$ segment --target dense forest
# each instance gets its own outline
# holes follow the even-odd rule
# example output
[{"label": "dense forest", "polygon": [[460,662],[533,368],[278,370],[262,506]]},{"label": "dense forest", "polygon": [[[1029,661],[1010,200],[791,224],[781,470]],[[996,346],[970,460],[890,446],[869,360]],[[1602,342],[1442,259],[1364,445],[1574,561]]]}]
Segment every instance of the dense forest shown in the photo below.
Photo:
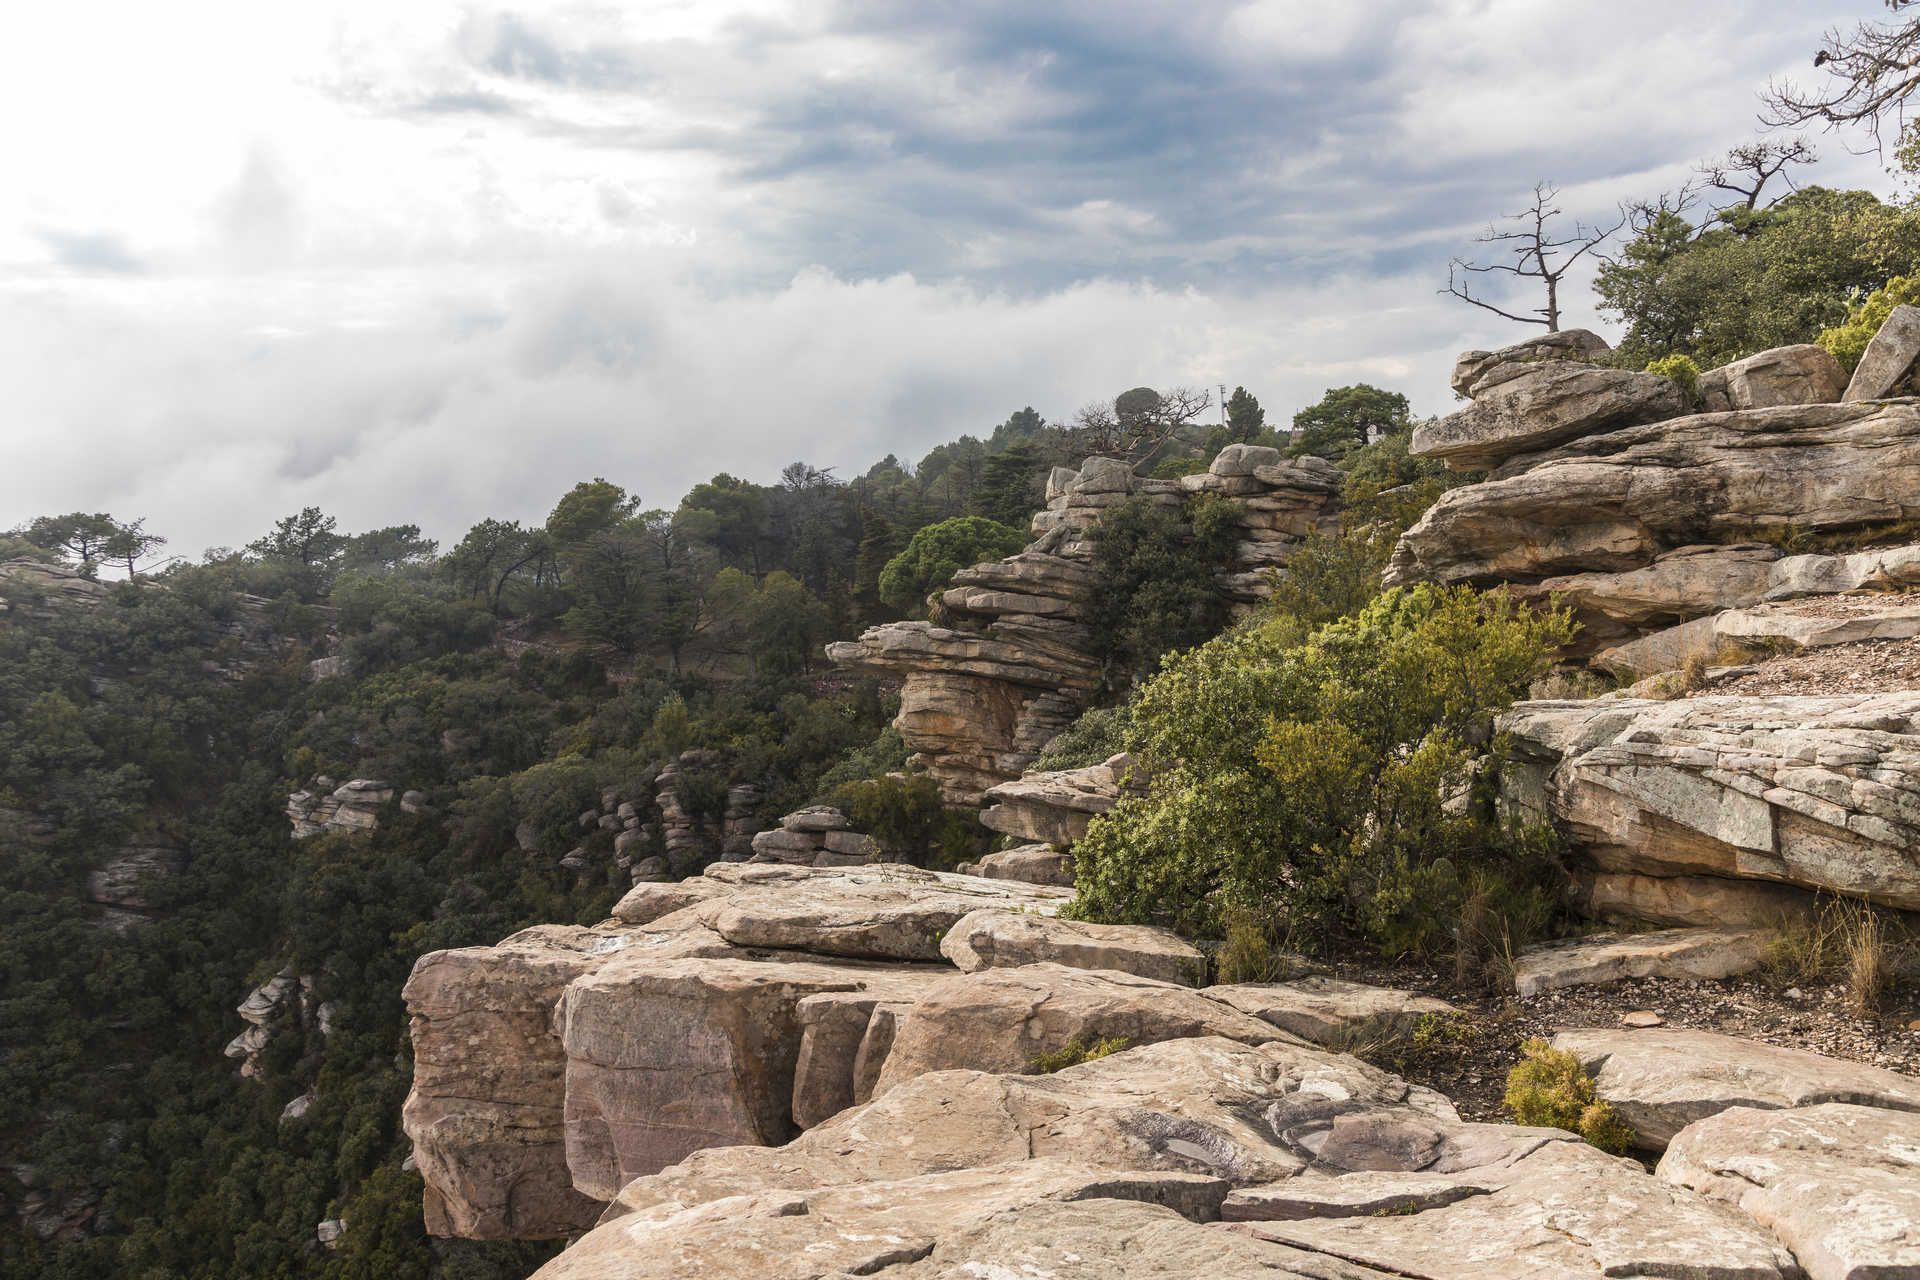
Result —
[{"label": "dense forest", "polygon": [[[60,1278],[523,1277],[550,1247],[426,1240],[398,1117],[410,1067],[400,986],[426,950],[487,943],[534,922],[599,920],[630,881],[605,832],[581,834],[580,813],[675,766],[693,819],[716,820],[743,787],[766,816],[829,797],[848,804],[902,856],[941,866],[984,847],[989,834],[907,775],[889,688],[823,668],[821,645],[879,620],[938,614],[937,593],[958,568],[1018,550],[1052,468],[1104,454],[1165,477],[1197,470],[1229,443],[1261,443],[1331,459],[1346,472],[1346,526],[1308,541],[1263,613],[1233,626],[1206,584],[1207,528],[1121,508],[1099,541],[1099,631],[1113,667],[1096,706],[1050,757],[1061,764],[1121,745],[1180,765],[1095,835],[1082,877],[1087,909],[1113,919],[1165,915],[1216,934],[1243,914],[1301,919],[1403,951],[1434,946],[1432,907],[1536,912],[1533,886],[1503,872],[1548,857],[1522,833],[1486,830],[1438,802],[1465,772],[1467,722],[1523,688],[1567,625],[1470,592],[1378,595],[1379,572],[1392,541],[1454,477],[1407,457],[1413,414],[1404,395],[1364,385],[1334,389],[1278,431],[1245,388],[1221,405],[1182,389],[1133,389],[1056,425],[1029,408],[907,465],[889,456],[852,479],[797,462],[768,484],[719,474],[669,508],[647,509],[616,480],[591,478],[560,496],[542,524],[486,519],[444,549],[410,524],[351,534],[316,508],[292,514],[244,548],[158,564],[165,544],[128,513],[45,514],[0,541],[0,929],[0,1276]],[[1867,194],[1806,187],[1775,203],[1649,205],[1599,279],[1601,306],[1626,329],[1620,359],[1686,374],[1765,347],[1819,338],[1845,358],[1891,304],[1915,297],[1920,215]],[[370,832],[293,837],[285,807],[318,779],[382,779],[394,789]],[[222,1049],[244,1028],[234,1006],[284,975],[280,1020],[243,1075]],[[133,893],[102,874],[131,854],[143,872]]]}]

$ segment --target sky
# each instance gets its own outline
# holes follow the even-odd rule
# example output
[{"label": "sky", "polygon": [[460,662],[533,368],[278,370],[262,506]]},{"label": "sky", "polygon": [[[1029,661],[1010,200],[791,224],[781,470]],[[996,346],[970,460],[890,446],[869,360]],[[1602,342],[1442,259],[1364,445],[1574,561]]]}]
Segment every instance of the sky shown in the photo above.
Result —
[{"label": "sky", "polygon": [[[1523,338],[1525,329],[1439,295],[1448,260],[1546,178],[1573,219],[1677,186],[1692,164],[1755,135],[1759,90],[1779,76],[1805,77],[1822,29],[1879,13],[1863,0],[1404,0],[1362,5],[1308,0],[969,0],[665,0],[489,6],[419,0],[16,5],[0,23],[0,104],[7,172],[0,196],[0,529],[76,508],[143,519],[183,554],[247,543],[287,512],[318,504],[350,531],[410,521],[449,543],[484,516],[538,521],[576,480],[605,475],[659,507],[718,471],[766,482],[800,458],[850,477],[890,452],[909,462],[964,431],[982,435],[1026,404],[1055,420],[1134,385],[1247,386],[1280,423],[1330,386],[1365,381],[1407,393],[1418,413],[1447,412],[1453,354]],[[1889,190],[1879,163],[1826,136],[1813,181]],[[1599,326],[1583,283],[1573,288],[1567,323]]]}]

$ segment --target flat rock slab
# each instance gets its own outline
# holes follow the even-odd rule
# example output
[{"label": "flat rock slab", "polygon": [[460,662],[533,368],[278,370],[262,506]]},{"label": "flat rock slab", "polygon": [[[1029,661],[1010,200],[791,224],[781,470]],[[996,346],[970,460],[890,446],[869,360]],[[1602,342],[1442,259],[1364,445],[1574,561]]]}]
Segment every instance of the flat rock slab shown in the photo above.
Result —
[{"label": "flat rock slab", "polygon": [[1713,980],[1750,972],[1760,965],[1767,935],[1761,930],[1676,929],[1637,934],[1606,934],[1535,948],[1521,953],[1514,963],[1514,990],[1523,998],[1569,986],[1604,984],[1624,979],[1650,977]]},{"label": "flat rock slab", "polygon": [[[1754,1280],[1797,1275],[1792,1258],[1757,1224],[1713,1201],[1650,1177],[1636,1163],[1611,1157],[1581,1143],[1552,1143],[1521,1159],[1501,1189],[1416,1212],[1238,1223],[1230,1229],[1420,1280],[1482,1280],[1486,1277],[1687,1277],[1691,1280]],[[1354,1174],[1361,1187],[1371,1178],[1389,1187],[1395,1183],[1378,1175]]]},{"label": "flat rock slab", "polygon": [[1049,962],[1075,968],[1116,971],[1190,987],[1200,986],[1206,978],[1206,958],[1194,947],[1170,931],[1149,926],[1089,923],[989,908],[967,914],[948,929],[940,943],[940,953],[965,972]]},{"label": "flat rock slab", "polygon": [[1876,399],[1895,393],[1912,371],[1916,358],[1920,358],[1920,309],[1904,304],[1895,307],[1867,347],[1848,384],[1843,398],[1850,402]]},{"label": "flat rock slab", "polygon": [[1071,890],[958,875],[941,875],[884,865],[841,868],[763,867],[783,874],[773,883],[744,880],[733,893],[703,901],[688,911],[734,945],[801,951],[827,956],[942,962],[941,940],[959,919],[982,907],[995,906],[1051,915],[1072,898]]},{"label": "flat rock slab", "polygon": [[1811,1280],[1893,1280],[1920,1275],[1920,1114],[1844,1104],[1828,1104],[1784,1112],[1734,1108],[1689,1126],[1678,1135],[1657,1167],[1660,1179],[1734,1205],[1770,1230],[1791,1249]]},{"label": "flat rock slab", "polygon": [[1222,1221],[1281,1221],[1411,1214],[1445,1206],[1475,1196],[1492,1194],[1498,1187],[1490,1181],[1436,1173],[1377,1173],[1336,1176],[1303,1175],[1282,1183],[1231,1190],[1224,1199],[1221,1211]]},{"label": "flat rock slab", "polygon": [[1060,887],[1072,887],[1075,882],[1072,856],[1046,844],[1030,844],[984,856],[972,866],[972,874],[985,878],[1010,880]]},{"label": "flat rock slab", "polygon": [[1346,1051],[1370,1041],[1399,1039],[1411,1034],[1423,1017],[1445,1017],[1459,1011],[1442,1001],[1399,990],[1346,981],[1316,974],[1278,983],[1220,985],[1207,988],[1205,994],[1314,1043]]},{"label": "flat rock slab", "polygon": [[1221,1036],[1251,1044],[1292,1039],[1285,1031],[1188,988],[1120,972],[1074,969],[1053,962],[955,975],[933,985],[897,1022],[891,1049],[876,1085],[876,1095],[927,1072],[963,1069],[1016,1073],[1036,1071],[1039,1056],[1061,1051],[1075,1042],[1086,1048],[1103,1039],[1120,1039],[1129,1047],[1188,1037]]},{"label": "flat rock slab", "polygon": [[1640,1147],[1661,1150],[1688,1124],[1733,1108],[1784,1109],[1838,1102],[1920,1112],[1920,1079],[1876,1067],[1707,1031],[1654,1028],[1639,1030],[1583,1030],[1562,1032],[1553,1039],[1553,1047],[1574,1053],[1594,1078],[1597,1092],[1635,1129]]},{"label": "flat rock slab", "polygon": [[1556,361],[1541,363],[1479,395],[1469,407],[1415,429],[1409,449],[1415,456],[1439,459],[1456,472],[1489,468],[1515,455],[1542,450],[1584,436],[1679,416],[1687,411],[1684,398],[1674,381],[1659,375]]}]

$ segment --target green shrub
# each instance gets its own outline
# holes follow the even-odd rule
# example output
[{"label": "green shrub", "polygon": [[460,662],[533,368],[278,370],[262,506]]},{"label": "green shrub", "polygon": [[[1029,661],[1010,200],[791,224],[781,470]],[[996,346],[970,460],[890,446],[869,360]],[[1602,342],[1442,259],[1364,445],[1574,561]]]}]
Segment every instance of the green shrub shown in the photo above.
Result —
[{"label": "green shrub", "polygon": [[1868,345],[1897,305],[1920,305],[1920,274],[1893,277],[1884,287],[1873,291],[1853,304],[1844,323],[1821,332],[1816,341],[1837,358],[1849,373],[1856,368]]},{"label": "green shrub", "polygon": [[1676,384],[1689,402],[1698,400],[1701,369],[1692,357],[1684,354],[1672,354],[1650,361],[1645,367],[1645,372],[1667,377]]},{"label": "green shrub", "polygon": [[944,520],[917,530],[904,550],[887,562],[879,575],[878,590],[882,601],[908,615],[923,616],[928,597],[944,589],[958,571],[978,563],[997,560],[1016,553],[1026,545],[1026,535],[1019,529],[980,516],[963,516]]},{"label": "green shrub", "polygon": [[1125,737],[1131,713],[1129,703],[1116,706],[1090,709],[1082,713],[1068,728],[1051,740],[1031,765],[1031,771],[1077,769],[1099,764],[1125,750]]},{"label": "green shrub", "polygon": [[1123,688],[1133,678],[1151,673],[1168,652],[1197,645],[1218,633],[1228,620],[1228,599],[1216,576],[1231,563],[1241,534],[1239,506],[1214,494],[1197,494],[1176,510],[1136,497],[1109,509],[1092,531],[1094,579],[1086,621],[1109,688]]},{"label": "green shrub", "polygon": [[1579,1135],[1593,1146],[1613,1154],[1621,1154],[1631,1146],[1636,1136],[1631,1126],[1621,1119],[1609,1103],[1596,1097],[1593,1082],[1574,1053],[1552,1049],[1546,1041],[1535,1038],[1522,1043],[1523,1058],[1509,1072],[1504,1103],[1519,1125],[1559,1128]]},{"label": "green shrub", "polygon": [[1097,1039],[1089,1043],[1077,1037],[1069,1041],[1058,1049],[1037,1054],[1029,1062],[1035,1073],[1049,1074],[1120,1052],[1129,1046],[1128,1038],[1115,1036]]},{"label": "green shrub", "polygon": [[948,809],[943,805],[937,784],[928,775],[894,775],[843,784],[832,793],[832,802],[847,814],[855,829],[873,836],[887,850],[889,857],[935,868],[949,868],[983,848],[988,835],[971,813]]},{"label": "green shrub", "polygon": [[[1527,885],[1553,871],[1539,841],[1486,820],[1471,800],[1473,748],[1489,741],[1491,715],[1519,696],[1573,631],[1564,612],[1535,613],[1502,594],[1425,586],[1389,591],[1354,617],[1326,625],[1300,644],[1291,620],[1271,617],[1236,629],[1199,649],[1176,655],[1137,695],[1126,743],[1151,778],[1145,795],[1123,797],[1074,848],[1080,893],[1073,910],[1087,918],[1139,922],[1159,919],[1191,933],[1214,934],[1233,913],[1296,936],[1355,931],[1390,951],[1433,953],[1454,938],[1462,907],[1489,884],[1480,867]],[[1532,894],[1511,927],[1532,928]]]}]

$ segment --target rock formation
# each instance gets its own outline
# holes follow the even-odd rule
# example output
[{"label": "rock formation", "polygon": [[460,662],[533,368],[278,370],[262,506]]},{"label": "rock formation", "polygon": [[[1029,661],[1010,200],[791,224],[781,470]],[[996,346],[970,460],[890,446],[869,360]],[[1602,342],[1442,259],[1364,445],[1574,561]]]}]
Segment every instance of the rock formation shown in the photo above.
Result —
[{"label": "rock formation", "polygon": [[1284,565],[1301,538],[1330,522],[1337,504],[1342,475],[1321,459],[1286,460],[1271,448],[1235,445],[1221,452],[1206,473],[1173,480],[1141,478],[1118,459],[1090,458],[1078,472],[1057,468],[1049,482],[1047,508],[1034,516],[1034,543],[1014,557],[962,570],[941,599],[947,625],[911,621],[871,628],[857,640],[829,645],[829,657],[842,665],[903,680],[898,728],[915,758],[940,784],[944,800],[955,806],[973,806],[994,785],[1016,779],[1047,742],[1070,723],[1101,676],[1085,625],[1075,620],[1092,584],[1092,546],[1086,535],[1104,510],[1134,497],[1171,506],[1196,493],[1218,493],[1238,503],[1245,532],[1222,586],[1240,603],[1253,603],[1266,592],[1264,570]]},{"label": "rock formation", "polygon": [[380,810],[395,796],[395,788],[387,782],[374,779],[355,779],[335,786],[332,778],[316,777],[307,789],[290,794],[285,808],[296,840],[324,834],[355,834],[369,832],[377,828]]}]

